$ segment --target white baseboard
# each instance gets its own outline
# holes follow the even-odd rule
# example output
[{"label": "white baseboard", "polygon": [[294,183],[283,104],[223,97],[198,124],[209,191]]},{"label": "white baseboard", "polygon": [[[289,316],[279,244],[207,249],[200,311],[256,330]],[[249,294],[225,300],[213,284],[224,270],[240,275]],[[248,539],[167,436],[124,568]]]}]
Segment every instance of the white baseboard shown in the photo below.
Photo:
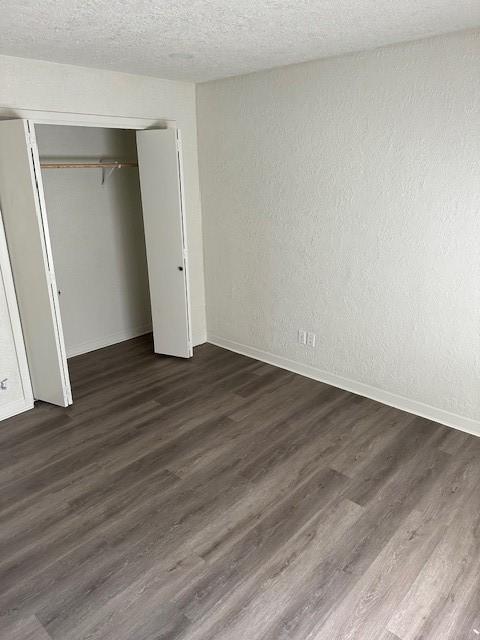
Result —
[{"label": "white baseboard", "polygon": [[480,422],[403,396],[392,393],[370,385],[334,374],[303,363],[298,362],[269,352],[213,335],[208,335],[207,342],[298,374],[348,391],[396,408],[442,424],[468,433],[473,435],[480,436]]},{"label": "white baseboard", "polygon": [[31,409],[33,409],[34,405],[33,400],[28,400],[22,399],[11,402],[4,406],[0,408],[0,421],[4,420]]},{"label": "white baseboard", "polygon": [[134,328],[128,331],[123,331],[114,333],[81,343],[67,349],[67,358],[73,357],[79,355],[118,343],[143,335],[152,331],[152,325],[145,325],[140,327]]}]

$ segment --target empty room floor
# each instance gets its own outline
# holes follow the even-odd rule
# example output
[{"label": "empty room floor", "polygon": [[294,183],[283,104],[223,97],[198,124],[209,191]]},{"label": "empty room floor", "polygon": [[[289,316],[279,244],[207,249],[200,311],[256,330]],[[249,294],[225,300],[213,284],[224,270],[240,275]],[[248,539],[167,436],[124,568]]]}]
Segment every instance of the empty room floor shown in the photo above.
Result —
[{"label": "empty room floor", "polygon": [[480,631],[480,439],[207,344],[197,348],[192,361],[152,356],[151,338],[146,336],[70,360],[75,404],[67,409],[40,404],[35,410],[3,422],[0,431],[1,468],[0,555],[0,638],[11,640],[337,640],[430,640],[478,638]]}]

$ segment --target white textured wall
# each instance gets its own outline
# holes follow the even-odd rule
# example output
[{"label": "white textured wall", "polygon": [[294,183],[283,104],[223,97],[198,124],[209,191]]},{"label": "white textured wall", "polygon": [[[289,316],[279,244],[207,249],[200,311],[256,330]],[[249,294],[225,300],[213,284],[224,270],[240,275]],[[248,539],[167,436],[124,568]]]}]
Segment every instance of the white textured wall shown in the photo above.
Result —
[{"label": "white textured wall", "polygon": [[[274,360],[285,357],[293,368],[311,365],[309,372],[409,408],[476,431],[480,417],[480,46],[479,32],[451,35],[204,84],[197,87],[200,166],[206,266],[208,335],[213,340]],[[315,350],[296,345],[298,327],[317,332],[318,342]]]},{"label": "white textured wall", "polygon": [[[74,355],[121,341],[151,330],[151,318],[146,257],[138,169],[128,168],[114,171],[101,185],[101,170],[43,170],[42,173],[57,284],[61,292],[60,303],[67,355]],[[37,125],[36,134],[40,157],[52,160],[77,161],[89,161],[107,158],[128,161],[137,161],[135,132],[114,129]]]},{"label": "white textured wall", "polygon": [[205,338],[205,309],[201,216],[198,169],[195,94],[195,84],[101,70],[5,56],[0,56],[0,116],[7,114],[11,117],[15,110],[26,109],[127,117],[174,120],[182,132],[182,140],[189,253],[193,335],[194,344],[203,342]]}]

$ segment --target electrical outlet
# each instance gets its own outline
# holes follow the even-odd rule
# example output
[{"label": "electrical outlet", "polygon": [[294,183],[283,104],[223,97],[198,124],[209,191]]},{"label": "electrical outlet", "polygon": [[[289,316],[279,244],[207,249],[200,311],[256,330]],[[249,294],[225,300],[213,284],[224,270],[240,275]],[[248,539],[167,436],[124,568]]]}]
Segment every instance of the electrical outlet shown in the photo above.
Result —
[{"label": "electrical outlet", "polygon": [[307,334],[305,330],[299,329],[298,332],[298,342],[299,344],[306,345],[307,343]]},{"label": "electrical outlet", "polygon": [[308,332],[307,335],[307,345],[311,347],[315,347],[316,345],[316,334],[312,332]]}]

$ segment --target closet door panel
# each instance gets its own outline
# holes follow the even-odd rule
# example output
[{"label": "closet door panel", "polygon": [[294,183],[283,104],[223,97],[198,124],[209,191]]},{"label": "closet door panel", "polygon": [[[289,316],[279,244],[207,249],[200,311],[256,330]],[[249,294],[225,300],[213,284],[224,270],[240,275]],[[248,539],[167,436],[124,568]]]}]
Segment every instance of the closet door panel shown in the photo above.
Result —
[{"label": "closet door panel", "polygon": [[33,398],[22,333],[5,237],[0,213],[0,420],[6,418],[33,407]]},{"label": "closet door panel", "polygon": [[147,130],[137,132],[137,149],[144,223],[154,339],[154,348],[156,353],[188,358],[192,356],[188,282],[188,264],[186,248],[186,240],[179,131],[173,128],[161,130]]},{"label": "closet door panel", "polygon": [[66,406],[72,402],[60,317],[57,291],[49,240],[39,160],[35,142],[33,124],[24,120],[0,121],[0,208],[2,213],[24,337],[33,390],[34,398],[62,406]]},{"label": "closet door panel", "polygon": [[0,363],[0,420],[13,414],[12,408],[20,404],[24,398],[22,383],[17,357],[15,341],[14,341],[3,280],[3,273],[0,269],[0,352],[1,356]]}]

